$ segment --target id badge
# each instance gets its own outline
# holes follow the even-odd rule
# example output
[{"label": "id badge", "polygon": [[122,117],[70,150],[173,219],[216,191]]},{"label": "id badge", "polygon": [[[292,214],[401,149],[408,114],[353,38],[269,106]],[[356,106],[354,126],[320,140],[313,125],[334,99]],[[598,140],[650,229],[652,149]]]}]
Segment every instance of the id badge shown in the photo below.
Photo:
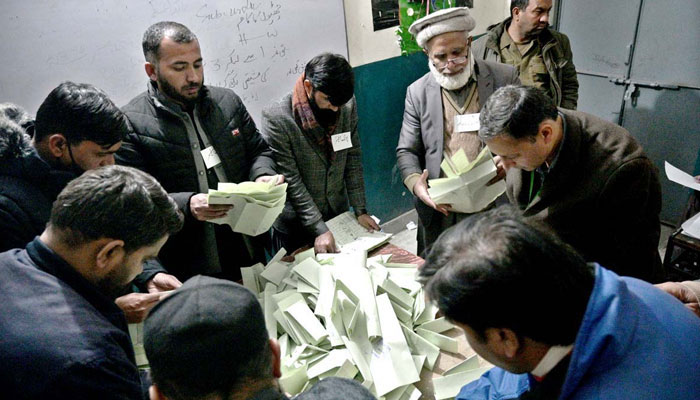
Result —
[{"label": "id badge", "polygon": [[333,149],[336,152],[347,149],[352,147],[351,134],[348,130],[348,132],[339,133],[331,136],[331,138]]},{"label": "id badge", "polygon": [[478,131],[480,127],[479,117],[480,113],[468,113],[470,114],[459,115],[455,116],[454,123],[455,131],[460,133],[465,132],[469,132]]},{"label": "id badge", "polygon": [[211,146],[204,149],[200,152],[202,156],[204,162],[207,169],[213,168],[221,163],[221,161],[216,151],[213,146]]}]

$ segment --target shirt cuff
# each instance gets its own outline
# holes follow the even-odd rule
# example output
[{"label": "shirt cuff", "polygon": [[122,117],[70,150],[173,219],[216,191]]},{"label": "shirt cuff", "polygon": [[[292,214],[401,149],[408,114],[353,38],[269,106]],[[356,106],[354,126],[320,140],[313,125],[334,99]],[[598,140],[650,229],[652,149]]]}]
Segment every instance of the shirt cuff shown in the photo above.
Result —
[{"label": "shirt cuff", "polygon": [[421,174],[415,173],[408,175],[404,180],[404,184],[409,190],[413,195],[414,193],[413,189],[416,183],[417,183],[421,176]]},{"label": "shirt cuff", "polygon": [[307,227],[311,232],[314,236],[314,238],[319,236],[329,231],[329,230],[322,218],[320,220]]}]

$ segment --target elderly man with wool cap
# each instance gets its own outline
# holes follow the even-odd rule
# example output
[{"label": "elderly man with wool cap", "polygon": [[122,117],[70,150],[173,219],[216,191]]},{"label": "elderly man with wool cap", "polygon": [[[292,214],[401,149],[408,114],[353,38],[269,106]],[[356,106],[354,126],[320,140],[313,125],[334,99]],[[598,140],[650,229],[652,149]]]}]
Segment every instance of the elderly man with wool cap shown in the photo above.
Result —
[{"label": "elderly man with wool cap", "polygon": [[[414,22],[409,29],[428,57],[429,72],[409,86],[407,90],[403,122],[397,149],[397,160],[404,184],[415,196],[414,202],[419,218],[418,241],[418,253],[420,254],[435,241],[441,232],[465,218],[469,214],[451,212],[448,205],[436,204],[428,193],[428,180],[441,177],[441,164],[444,156],[452,156],[461,149],[473,161],[484,147],[478,136],[479,125],[468,121],[478,121],[478,114],[481,106],[497,88],[510,84],[519,83],[517,71],[511,66],[476,59],[472,56],[470,31],[474,28],[476,23],[465,6],[437,11]],[[499,166],[499,174],[492,182],[503,178],[504,172]]]}]

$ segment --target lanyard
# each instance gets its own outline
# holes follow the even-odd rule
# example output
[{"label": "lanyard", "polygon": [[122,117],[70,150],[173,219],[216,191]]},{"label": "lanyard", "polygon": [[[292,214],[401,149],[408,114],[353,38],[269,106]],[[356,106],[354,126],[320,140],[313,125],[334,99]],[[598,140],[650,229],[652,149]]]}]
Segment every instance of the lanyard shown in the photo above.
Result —
[{"label": "lanyard", "polygon": [[[533,192],[534,184],[535,171],[531,171],[530,188],[529,190],[528,205],[529,206],[533,199],[532,192]],[[539,187],[541,188],[536,192],[534,197],[537,197],[540,193],[543,187]]]}]

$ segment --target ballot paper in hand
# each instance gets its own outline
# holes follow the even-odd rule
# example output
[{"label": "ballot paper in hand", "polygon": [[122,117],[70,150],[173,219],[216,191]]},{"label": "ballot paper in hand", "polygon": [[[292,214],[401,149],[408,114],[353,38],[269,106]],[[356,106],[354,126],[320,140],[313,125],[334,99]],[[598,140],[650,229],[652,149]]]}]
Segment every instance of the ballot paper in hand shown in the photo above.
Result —
[{"label": "ballot paper in hand", "polygon": [[392,235],[387,233],[379,232],[368,232],[365,228],[361,226],[353,213],[348,211],[326,222],[327,226],[332,233],[336,243],[342,253],[349,253],[357,251],[369,251],[389,241]]},{"label": "ballot paper in hand", "polygon": [[694,177],[678,168],[665,161],[665,171],[668,179],[672,181],[687,187],[695,190],[700,191],[700,182],[697,182]]},{"label": "ballot paper in hand", "polygon": [[233,204],[232,208],[225,217],[208,221],[213,223],[230,225],[233,231],[252,236],[256,236],[268,231],[283,209],[286,199],[286,183],[278,185],[274,182],[243,182],[238,184],[234,183],[218,183],[218,190],[210,190],[208,196],[208,204]]},{"label": "ballot paper in hand", "polygon": [[428,182],[430,187],[428,191],[433,201],[438,204],[449,204],[454,212],[471,213],[483,210],[505,191],[506,183],[502,180],[489,186],[485,185],[496,175],[497,168],[486,146],[480,153],[475,160],[469,161],[462,149],[451,157],[445,156],[440,168],[445,174],[446,178],[433,179]]}]

